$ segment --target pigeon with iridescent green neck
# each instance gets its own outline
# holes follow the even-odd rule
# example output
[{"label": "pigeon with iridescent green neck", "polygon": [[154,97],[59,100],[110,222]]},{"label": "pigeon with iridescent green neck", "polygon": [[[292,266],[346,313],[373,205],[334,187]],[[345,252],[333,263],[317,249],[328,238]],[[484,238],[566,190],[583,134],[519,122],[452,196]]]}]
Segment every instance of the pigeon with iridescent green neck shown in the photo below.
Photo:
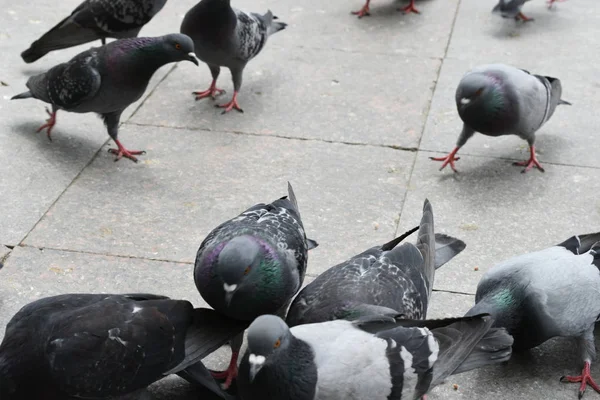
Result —
[{"label": "pigeon with iridescent green neck", "polygon": [[[213,230],[202,243],[197,253],[194,274],[196,286],[205,301],[217,311],[234,319],[250,321],[263,314],[279,314],[283,317],[291,300],[301,287],[306,273],[308,250],[316,247],[318,243],[306,238],[295,195],[288,182],[288,196],[276,200],[269,204],[257,204],[236,217],[222,224]],[[241,337],[232,342],[233,355],[229,368],[225,373],[214,375],[227,379],[226,387],[237,372],[237,357],[242,341]]]}]

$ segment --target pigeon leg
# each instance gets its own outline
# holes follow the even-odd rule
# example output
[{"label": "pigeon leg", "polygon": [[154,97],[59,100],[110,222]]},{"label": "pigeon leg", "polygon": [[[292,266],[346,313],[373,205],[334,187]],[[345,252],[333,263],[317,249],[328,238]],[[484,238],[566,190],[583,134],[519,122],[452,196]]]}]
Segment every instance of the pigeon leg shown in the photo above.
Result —
[{"label": "pigeon leg", "polygon": [[414,12],[412,13],[420,14],[420,13],[416,8],[414,4],[415,0],[410,0],[410,4],[407,6],[399,9],[397,10],[402,11],[405,13]]},{"label": "pigeon leg", "polygon": [[196,96],[194,100],[199,100],[203,98],[210,97],[214,100],[216,96],[226,92],[225,91],[216,87],[216,83],[220,73],[220,67],[213,65],[208,65],[212,76],[213,80],[208,90],[197,92],[192,92]]},{"label": "pigeon leg", "polygon": [[549,10],[550,8],[551,10],[555,2],[563,2],[567,0],[548,0],[547,2]]},{"label": "pigeon leg", "polygon": [[529,160],[521,162],[517,162],[513,163],[513,165],[518,166],[523,166],[527,167],[521,173],[525,173],[534,167],[538,168],[541,172],[545,172],[544,168],[541,165],[537,159],[535,152],[535,147],[534,145],[530,145],[530,156]]},{"label": "pigeon leg", "polygon": [[351,14],[356,15],[357,15],[359,19],[365,16],[370,16],[370,12],[369,8],[370,0],[366,0],[366,2],[364,5],[360,10],[356,11],[352,11]]},{"label": "pigeon leg", "polygon": [[214,379],[226,379],[222,386],[225,391],[229,388],[233,380],[237,377],[238,373],[237,360],[238,362],[239,352],[243,343],[243,333],[236,336],[230,341],[230,345],[232,350],[232,354],[229,366],[228,366],[227,370],[221,372],[211,371],[210,372]]},{"label": "pigeon leg", "polygon": [[237,110],[242,113],[243,113],[243,109],[241,109],[237,101],[237,98],[238,92],[236,91],[235,90],[231,101],[225,104],[220,105],[216,105],[216,107],[221,108],[225,108],[225,110],[221,113],[224,114],[230,111],[235,108]]},{"label": "pigeon leg", "polygon": [[118,139],[114,139],[115,142],[119,149],[109,149],[108,152],[117,156],[114,161],[119,161],[123,157],[127,158],[137,163],[138,159],[134,155],[142,155],[146,153],[145,151],[128,150],[122,145]]},{"label": "pigeon leg", "polygon": [[458,172],[455,166],[454,162],[459,160],[461,158],[459,157],[455,157],[457,152],[461,148],[457,145],[447,156],[443,157],[430,157],[431,160],[438,161],[442,161],[443,163],[440,169],[440,171],[442,170],[449,164],[452,169],[454,172]]},{"label": "pigeon leg", "polygon": [[36,132],[38,132],[38,133],[44,129],[47,129],[47,136],[50,141],[52,141],[51,134],[51,132],[56,123],[56,115],[57,111],[53,110],[52,112],[47,108],[46,107],[46,112],[49,116],[50,118],[46,120],[46,123],[38,128]]},{"label": "pigeon leg", "polygon": [[519,12],[515,18],[516,21],[522,20],[524,22],[534,21],[534,18],[531,18],[526,16],[521,12]]},{"label": "pigeon leg", "polygon": [[591,365],[589,361],[585,361],[581,376],[564,376],[560,378],[560,381],[564,383],[580,383],[579,396],[578,396],[580,400],[583,396],[585,391],[588,384],[598,393],[600,393],[600,388],[595,382],[591,376],[590,369]]}]

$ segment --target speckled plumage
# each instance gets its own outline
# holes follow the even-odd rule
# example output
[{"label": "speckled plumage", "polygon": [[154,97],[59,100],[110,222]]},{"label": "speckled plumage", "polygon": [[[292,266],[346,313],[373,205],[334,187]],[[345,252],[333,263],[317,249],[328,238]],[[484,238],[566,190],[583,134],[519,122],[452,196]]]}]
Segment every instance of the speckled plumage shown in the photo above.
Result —
[{"label": "speckled plumage", "polygon": [[[465,244],[461,241],[444,235],[434,235],[432,204],[425,200],[420,226],[386,244],[374,247],[342,263],[332,267],[320,275],[302,290],[294,300],[288,313],[287,322],[290,326],[339,319],[355,319],[361,316],[375,314],[404,314],[406,318],[421,319],[426,317],[428,302],[433,284],[434,270],[449,260],[465,248]],[[419,231],[416,245],[406,243],[399,245],[403,239],[417,229]],[[437,240],[446,252],[437,257],[434,253]]]},{"label": "speckled plumage", "polygon": [[32,44],[30,48],[22,53],[23,60],[29,63],[35,61],[51,51],[62,49],[90,42],[98,39],[115,38],[127,38],[136,37],[143,26],[151,20],[164,6],[167,0],[86,0],[75,9],[70,16],[66,18]]},{"label": "speckled plumage", "polygon": [[501,329],[491,329],[492,320],[486,316],[424,321],[406,320],[396,317],[370,316],[353,322],[341,320],[288,327],[280,318],[272,315],[265,315],[256,319],[248,328],[248,348],[241,362],[238,380],[238,390],[244,400],[361,400],[365,399],[380,400],[417,399],[449,375],[504,361],[510,357],[512,338]]},{"label": "speckled plumage", "polygon": [[111,399],[139,391],[169,373],[175,373],[189,365],[194,364],[244,329],[244,325],[224,318],[210,309],[194,309],[190,302],[147,294],[112,295],[108,294],[66,294],[38,300],[23,307],[8,323],[5,336],[0,346],[0,397],[4,400],[62,400],[73,398]]}]

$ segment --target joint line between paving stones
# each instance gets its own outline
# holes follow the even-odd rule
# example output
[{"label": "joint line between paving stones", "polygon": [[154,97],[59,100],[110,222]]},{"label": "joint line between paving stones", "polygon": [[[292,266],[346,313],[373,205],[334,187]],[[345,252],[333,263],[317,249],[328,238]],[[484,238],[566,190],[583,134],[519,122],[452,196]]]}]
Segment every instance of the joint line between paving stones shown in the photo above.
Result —
[{"label": "joint line between paving stones", "polygon": [[[92,156],[89,160],[76,175],[72,180],[43,213],[40,218],[34,225],[25,235],[17,245],[23,247],[25,241],[28,237],[36,228],[45,217],[47,214],[62,197],[67,190],[77,181],[85,169],[95,160],[98,155],[106,145],[111,139],[109,138],[104,142]],[[157,84],[143,100],[128,119],[129,120],[140,108],[154,92],[157,88],[176,67],[177,65],[173,66]],[[119,126],[123,126],[126,121],[120,123]]]}]

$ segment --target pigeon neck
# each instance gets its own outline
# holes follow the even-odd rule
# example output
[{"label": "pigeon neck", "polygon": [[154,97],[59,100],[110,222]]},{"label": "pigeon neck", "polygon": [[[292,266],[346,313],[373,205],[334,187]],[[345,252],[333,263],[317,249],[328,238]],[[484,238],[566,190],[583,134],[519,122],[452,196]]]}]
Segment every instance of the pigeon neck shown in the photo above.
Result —
[{"label": "pigeon neck", "polygon": [[229,0],[203,0],[198,5],[195,11],[194,22],[194,26],[193,30],[199,33],[202,38],[206,38],[210,42],[215,42],[222,43],[228,41],[237,24],[237,18],[235,13],[231,7]]},{"label": "pigeon neck", "polygon": [[519,329],[523,319],[523,314],[521,305],[514,291],[509,288],[502,288],[492,293],[489,293],[484,297],[469,311],[467,315],[475,315],[483,313],[490,314],[494,320],[494,326],[506,328],[511,334]]},{"label": "pigeon neck", "polygon": [[461,118],[473,129],[479,132],[486,134],[502,133],[511,129],[514,125],[516,121],[517,111],[515,108],[516,101],[510,101],[511,94],[506,92],[501,86],[499,82],[491,82],[489,88],[490,90],[485,91],[478,103],[459,111]]},{"label": "pigeon neck", "polygon": [[132,74],[121,74],[131,79],[144,81],[149,79],[159,68],[171,62],[171,58],[166,55],[163,49],[163,43],[155,38],[136,38],[126,42],[122,45],[121,49],[125,55],[123,62],[119,61],[118,64],[119,69],[123,70],[127,69],[131,70]]}]

